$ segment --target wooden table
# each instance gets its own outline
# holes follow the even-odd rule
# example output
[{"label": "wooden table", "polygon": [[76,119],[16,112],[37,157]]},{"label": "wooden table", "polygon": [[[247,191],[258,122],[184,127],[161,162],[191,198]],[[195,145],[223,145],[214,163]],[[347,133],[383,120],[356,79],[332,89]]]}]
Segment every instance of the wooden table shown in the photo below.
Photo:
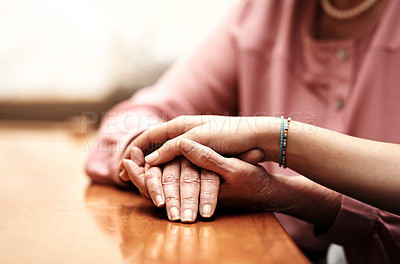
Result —
[{"label": "wooden table", "polygon": [[64,123],[34,124],[0,122],[0,263],[230,263],[309,263],[288,236],[274,216],[270,213],[239,212],[218,210],[216,216],[210,221],[199,220],[194,224],[171,223],[167,219],[164,209],[155,208],[152,204],[135,193],[118,190],[112,187],[99,185],[92,185],[83,172],[83,165],[93,136],[74,134]]}]

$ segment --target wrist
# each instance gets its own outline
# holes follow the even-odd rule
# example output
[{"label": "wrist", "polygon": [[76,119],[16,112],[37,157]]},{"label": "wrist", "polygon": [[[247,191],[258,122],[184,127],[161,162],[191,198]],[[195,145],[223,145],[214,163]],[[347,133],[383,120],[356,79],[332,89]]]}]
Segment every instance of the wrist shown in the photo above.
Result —
[{"label": "wrist", "polygon": [[264,158],[265,161],[271,161],[278,162],[279,160],[280,145],[281,127],[281,119],[274,117],[260,117],[257,123],[257,127],[255,135],[257,146],[257,148],[262,149],[265,155]]},{"label": "wrist", "polygon": [[342,195],[336,192],[322,186],[302,176],[286,177],[288,176],[275,176],[277,180],[280,193],[280,198],[282,202],[276,211],[290,215],[311,223],[322,229],[327,229],[333,224],[341,207]]}]

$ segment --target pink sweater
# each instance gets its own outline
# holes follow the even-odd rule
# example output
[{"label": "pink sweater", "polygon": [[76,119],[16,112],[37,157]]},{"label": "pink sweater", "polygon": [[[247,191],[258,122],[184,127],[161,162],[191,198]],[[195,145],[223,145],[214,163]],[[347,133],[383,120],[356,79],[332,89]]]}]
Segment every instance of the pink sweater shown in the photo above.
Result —
[{"label": "pink sweater", "polygon": [[[193,54],[177,63],[153,86],[140,90],[131,99],[119,104],[109,111],[103,122],[86,167],[88,175],[97,182],[121,184],[117,176],[119,160],[124,149],[130,140],[140,132],[156,124],[184,114],[194,114],[291,116],[295,120],[315,125],[359,137],[400,144],[400,14],[400,1],[390,1],[379,23],[354,39],[335,41],[323,41],[312,38],[312,26],[316,1],[276,0],[245,0],[231,14],[198,48]],[[322,240],[344,245],[347,259],[351,263],[400,263],[400,217],[391,214],[344,196],[341,209],[332,227],[325,233],[313,238],[312,228],[299,228],[299,224],[295,221],[282,218],[282,222],[298,243],[308,241],[310,248]],[[269,172],[294,176],[294,171],[280,169],[276,164],[264,164]]]}]

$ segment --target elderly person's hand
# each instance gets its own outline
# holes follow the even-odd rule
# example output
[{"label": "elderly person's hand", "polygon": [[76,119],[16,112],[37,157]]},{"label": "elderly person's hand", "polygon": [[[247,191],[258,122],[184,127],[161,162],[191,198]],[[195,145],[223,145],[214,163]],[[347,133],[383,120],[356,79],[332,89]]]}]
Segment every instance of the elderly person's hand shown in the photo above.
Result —
[{"label": "elderly person's hand", "polygon": [[[183,222],[190,223],[195,221],[197,217],[198,211],[199,196],[201,197],[200,202],[211,205],[208,211],[199,211],[203,217],[211,217],[216,205],[216,199],[212,199],[218,194],[219,180],[218,176],[213,174],[201,175],[199,169],[185,158],[178,158],[161,166],[152,167],[138,163],[129,159],[123,159],[124,166],[131,180],[138,188],[144,197],[150,198],[156,206],[161,207],[165,205],[167,211],[168,219],[172,221],[180,220]],[[133,152],[139,152],[139,149],[133,149]]]},{"label": "elderly person's hand", "polygon": [[[192,222],[196,220],[199,195],[200,192],[200,214],[204,217],[211,217],[215,209],[218,197],[220,202],[227,206],[263,209],[278,209],[271,205],[279,202],[271,199],[270,194],[274,190],[269,183],[272,177],[267,173],[263,167],[246,162],[238,158],[225,158],[208,148],[188,140],[181,145],[185,158],[176,159],[164,165],[162,170],[155,166],[144,170],[130,160],[124,160],[124,164],[133,182],[142,182],[148,190],[148,193],[154,202],[158,200],[155,196],[164,194],[167,207],[168,216],[170,220],[179,220],[178,212],[181,211],[180,218],[182,222]],[[251,151],[240,157],[251,161],[258,154]],[[198,165],[200,169],[196,168],[192,163]],[[220,181],[218,174],[221,178],[222,185]],[[144,180],[139,178],[144,176]]]},{"label": "elderly person's hand", "polygon": [[[137,141],[133,141],[124,153],[124,158],[120,168],[123,170],[120,176],[125,181],[131,181],[139,190],[142,196],[152,200],[155,205],[159,207],[166,206],[167,213],[169,220],[173,221],[180,220],[183,222],[190,223],[196,221],[199,207],[201,217],[208,218],[212,216],[216,207],[220,182],[218,175],[204,169],[200,170],[185,158],[178,158],[160,166],[151,167],[145,164],[143,151],[135,145]],[[256,150],[251,150],[236,157],[251,163],[258,163],[262,158],[262,153]]]},{"label": "elderly person's hand", "polygon": [[[174,221],[181,219],[182,222],[194,222],[197,218],[199,195],[201,196],[201,202],[212,205],[210,212],[201,212],[203,217],[211,217],[216,202],[210,194],[217,195],[219,184],[219,178],[215,175],[202,175],[202,180],[200,180],[200,173],[198,168],[184,158],[176,159],[161,166],[155,166],[151,167],[144,163],[144,156],[143,151],[136,146],[133,141],[125,153],[122,166],[123,170],[120,176],[125,181],[130,180],[139,190],[142,196],[152,200],[155,205],[159,207],[167,206],[166,207],[169,220]],[[202,191],[200,194],[200,184]]]},{"label": "elderly person's hand", "polygon": [[234,157],[227,158],[222,156],[208,147],[202,145],[190,140],[183,138],[180,145],[180,151],[185,157],[200,168],[204,172],[221,175],[221,184],[219,194],[219,202],[222,206],[249,208],[261,210],[281,211],[279,205],[282,201],[279,197],[279,185],[276,177],[268,173],[262,166],[249,163]]},{"label": "elderly person's hand", "polygon": [[[188,223],[196,221],[199,207],[201,216],[207,218],[212,216],[216,207],[220,182],[218,175],[209,171],[198,168],[184,158],[171,160],[165,164],[160,164],[160,166],[153,166],[145,165],[144,155],[156,147],[158,142],[162,144],[166,140],[159,140],[166,137],[164,134],[158,134],[153,131],[151,133],[145,132],[132,141],[126,150],[123,156],[123,161],[120,165],[121,169],[120,178],[124,181],[131,181],[139,190],[142,196],[152,200],[155,205],[159,207],[166,206],[167,214],[170,221],[180,220]],[[253,164],[256,164],[263,159],[263,152],[253,149],[249,150],[237,155],[237,158]],[[192,118],[199,120],[206,118],[224,118],[213,116],[198,116]],[[143,141],[144,138],[149,139],[146,135],[153,135],[157,141]],[[183,120],[184,116],[174,120]]]},{"label": "elderly person's hand", "polygon": [[219,154],[210,148],[188,139],[182,138],[179,145],[180,151],[185,157],[200,168],[204,172],[220,175],[221,185],[219,189],[218,202],[221,205],[227,207],[236,207],[286,213],[300,218],[304,220],[312,222],[323,229],[331,225],[340,206],[341,195],[331,191],[301,176],[293,177],[289,177],[269,174],[262,166],[249,163],[234,157],[224,157]]}]

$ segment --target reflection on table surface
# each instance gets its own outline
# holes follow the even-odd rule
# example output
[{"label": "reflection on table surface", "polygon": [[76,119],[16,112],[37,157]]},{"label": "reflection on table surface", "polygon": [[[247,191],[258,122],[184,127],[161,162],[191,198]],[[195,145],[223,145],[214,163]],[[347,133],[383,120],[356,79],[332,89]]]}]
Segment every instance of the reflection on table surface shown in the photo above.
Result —
[{"label": "reflection on table surface", "polygon": [[266,213],[224,211],[218,214],[210,221],[204,221],[200,219],[197,223],[189,225],[169,222],[163,209],[155,208],[151,203],[134,193],[122,192],[107,186],[91,185],[86,189],[86,206],[103,232],[109,236],[119,240],[121,252],[125,261],[132,262],[138,261],[148,263],[195,263],[199,262],[238,263],[276,263],[280,260],[292,260],[298,264],[301,259],[299,253],[280,226],[272,214]]},{"label": "reflection on table surface", "polygon": [[273,215],[269,213],[251,212],[218,209],[214,218],[206,221],[202,219],[191,225],[168,222],[165,209],[156,208],[148,201],[132,191],[124,191],[109,186],[90,184],[82,169],[87,155],[87,147],[93,137],[71,135],[66,128],[57,126],[28,128],[19,126],[0,126],[0,162],[0,263],[308,263],[305,258],[287,235]]}]

